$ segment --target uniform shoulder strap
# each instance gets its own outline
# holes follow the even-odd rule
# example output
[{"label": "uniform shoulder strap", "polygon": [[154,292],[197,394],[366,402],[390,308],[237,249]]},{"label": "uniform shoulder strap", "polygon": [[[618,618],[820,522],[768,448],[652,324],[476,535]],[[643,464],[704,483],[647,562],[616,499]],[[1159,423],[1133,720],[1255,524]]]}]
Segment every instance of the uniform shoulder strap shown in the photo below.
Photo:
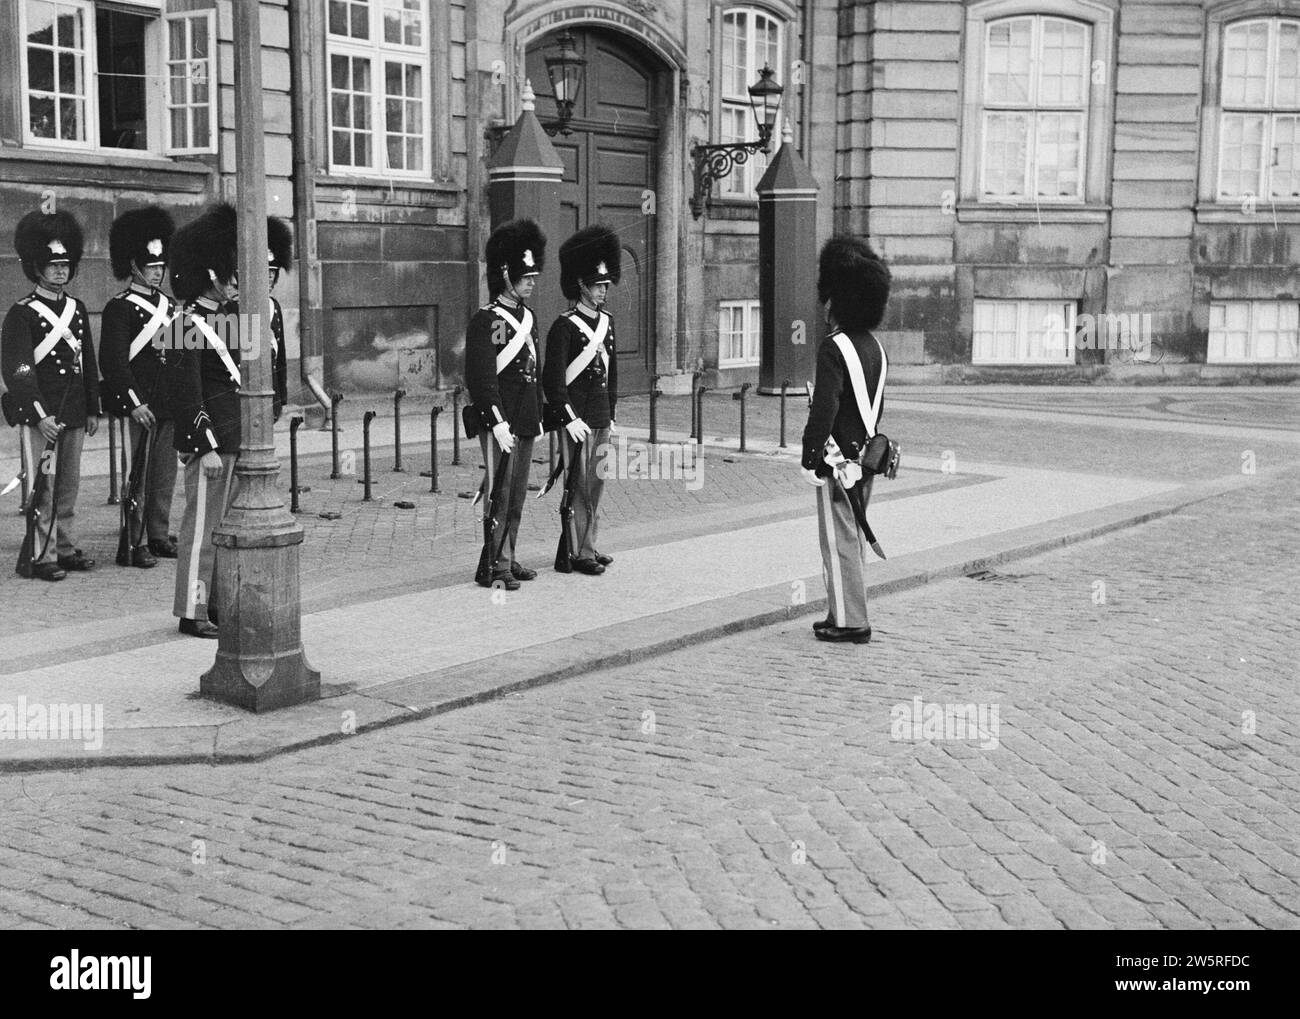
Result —
[{"label": "uniform shoulder strap", "polygon": [[839,350],[845,362],[858,407],[868,438],[874,437],[880,413],[881,404],[887,369],[887,360],[883,346],[876,340],[882,357],[880,374],[874,397],[868,400],[866,382],[862,364],[855,347],[843,332],[838,330],[830,337]]}]

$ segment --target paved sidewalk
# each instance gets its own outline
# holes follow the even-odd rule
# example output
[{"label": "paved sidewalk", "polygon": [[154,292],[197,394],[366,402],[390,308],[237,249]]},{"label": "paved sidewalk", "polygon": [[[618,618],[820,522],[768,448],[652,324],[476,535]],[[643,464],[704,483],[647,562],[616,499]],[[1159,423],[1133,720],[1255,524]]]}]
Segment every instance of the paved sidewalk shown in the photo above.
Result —
[{"label": "paved sidewalk", "polygon": [[[1072,544],[972,579],[957,578],[879,599],[871,607],[876,636],[868,647],[825,646],[811,639],[807,618],[783,622],[469,708],[257,763],[0,775],[0,926],[18,929],[845,928],[1234,930],[1300,928],[1300,788],[1296,774],[1294,591],[1300,586],[1296,470],[1099,540]],[[893,715],[917,699],[999,708],[996,741],[958,733],[895,739]]]},{"label": "paved sidewalk", "polygon": [[[517,593],[488,593],[464,580],[478,549],[477,511],[453,495],[438,496],[419,563],[392,564],[398,518],[368,506],[352,512],[347,540],[336,549],[315,524],[304,549],[304,642],[309,659],[324,674],[325,700],[259,717],[196,697],[198,677],[211,663],[216,645],[177,637],[169,613],[170,568],[141,572],[113,568],[38,590],[40,595],[68,598],[86,621],[59,621],[57,642],[32,640],[40,621],[31,618],[0,636],[0,702],[102,705],[105,731],[100,747],[71,741],[0,740],[0,768],[129,762],[248,759],[426,715],[537,683],[632,660],[724,633],[824,609],[811,495],[798,479],[791,455],[759,452],[744,457],[709,448],[695,490],[685,481],[612,483],[606,546],[619,560],[603,578],[562,577],[547,570]],[[970,461],[957,441],[936,459],[913,453],[896,483],[879,483],[870,515],[891,559],[872,568],[873,594],[915,586],[1129,525],[1252,482],[1234,455],[1244,436],[1265,456],[1265,473],[1296,457],[1294,433],[1270,424],[1261,430],[1160,418],[1140,449],[1119,433],[1145,412],[1098,424],[1084,452],[1068,441],[1074,422],[1032,406],[1008,407],[1001,396],[974,411],[1032,415],[1034,435],[1021,443],[1021,459],[1046,466]],[[95,613],[76,604],[77,592],[94,591],[104,575],[137,591],[152,583],[157,600]],[[554,505],[526,515],[531,562],[555,547]],[[447,480],[468,490],[477,474],[477,448],[465,448],[467,463]],[[357,569],[355,555],[363,527],[372,529],[361,554],[387,556],[383,568]],[[923,422],[947,422],[958,409],[916,401]],[[355,484],[348,478],[327,489],[341,507],[356,507]],[[1198,451],[1167,459],[1158,446],[1162,440]],[[960,433],[976,445],[1001,433],[987,429]],[[10,579],[0,590],[31,596],[32,585]],[[1102,470],[1066,469],[1090,455]],[[1112,453],[1134,470],[1111,472]],[[419,487],[419,478],[398,476],[400,485]],[[903,420],[904,435],[927,435]]]}]

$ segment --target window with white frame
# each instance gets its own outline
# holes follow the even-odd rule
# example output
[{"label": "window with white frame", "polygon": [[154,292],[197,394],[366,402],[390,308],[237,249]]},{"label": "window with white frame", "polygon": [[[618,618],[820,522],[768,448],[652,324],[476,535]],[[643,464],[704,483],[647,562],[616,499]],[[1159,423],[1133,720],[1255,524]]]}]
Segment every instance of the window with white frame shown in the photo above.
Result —
[{"label": "window with white frame", "polygon": [[[783,23],[771,14],[752,8],[730,8],[722,14],[720,113],[719,138],[722,143],[751,142],[757,140],[757,128],[748,90],[758,79],[760,70],[766,66],[772,68],[779,82],[783,73]],[[767,168],[769,155],[759,152],[749,155],[747,163],[737,165],[719,185],[723,197],[756,199],[755,187]]]},{"label": "window with white frame", "polygon": [[1274,18],[1239,22],[1225,26],[1223,40],[1219,150],[1218,198],[1236,199],[1259,195],[1275,201],[1300,202],[1300,21]]},{"label": "window with white frame", "polygon": [[414,176],[429,175],[430,27],[426,0],[329,0],[327,16],[327,52],[329,91],[330,165],[333,172]]},{"label": "window with white frame", "polygon": [[21,41],[21,83],[24,145],[37,147],[150,151],[159,153],[215,151],[211,92],[213,10],[161,16],[161,0],[137,0],[98,4],[87,0],[25,0],[18,7]]},{"label": "window with white frame", "polygon": [[1073,301],[1013,300],[976,299],[974,303],[972,361],[976,364],[1074,363],[1077,306]]},{"label": "window with white frame", "polygon": [[1084,193],[1089,106],[1091,26],[1076,20],[1041,15],[1003,18],[986,23],[984,45],[979,192],[981,200],[1083,201]]},{"label": "window with white frame", "polygon": [[178,152],[202,152],[215,150],[215,141],[212,108],[212,97],[215,83],[213,76],[214,29],[213,10],[185,13],[169,14],[165,17],[167,34],[167,117],[170,150]]},{"label": "window with white frame", "polygon": [[719,303],[719,367],[724,368],[757,365],[759,361],[760,305],[757,300],[725,301]]},{"label": "window with white frame", "polygon": [[52,145],[89,146],[93,144],[91,111],[94,103],[90,85],[93,73],[94,52],[90,44],[94,9],[86,2],[49,3],[45,2],[24,3],[25,123],[27,139]]},{"label": "window with white frame", "polygon": [[1290,362],[1300,360],[1300,303],[1293,301],[1217,301],[1211,303],[1209,339],[1207,353],[1207,363],[1260,362]]}]

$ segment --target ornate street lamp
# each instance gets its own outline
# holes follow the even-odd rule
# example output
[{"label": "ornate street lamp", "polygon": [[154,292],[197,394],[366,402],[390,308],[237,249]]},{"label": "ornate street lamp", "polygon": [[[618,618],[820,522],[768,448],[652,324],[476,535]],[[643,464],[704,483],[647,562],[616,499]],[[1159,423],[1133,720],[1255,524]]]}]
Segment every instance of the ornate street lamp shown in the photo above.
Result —
[{"label": "ornate street lamp", "polygon": [[582,87],[586,62],[577,50],[573,35],[566,29],[557,40],[558,50],[546,56],[544,60],[555,100],[558,119],[554,124],[544,125],[548,134],[554,135],[557,131],[566,136],[572,133],[569,124],[572,119],[575,105]]},{"label": "ornate street lamp", "polygon": [[773,78],[774,71],[766,65],[759,72],[759,80],[747,89],[759,136],[756,142],[693,145],[691,151],[694,167],[694,192],[690,205],[694,219],[699,219],[707,206],[714,182],[727,176],[735,166],[747,162],[750,154],[758,152],[768,153],[783,89]]}]

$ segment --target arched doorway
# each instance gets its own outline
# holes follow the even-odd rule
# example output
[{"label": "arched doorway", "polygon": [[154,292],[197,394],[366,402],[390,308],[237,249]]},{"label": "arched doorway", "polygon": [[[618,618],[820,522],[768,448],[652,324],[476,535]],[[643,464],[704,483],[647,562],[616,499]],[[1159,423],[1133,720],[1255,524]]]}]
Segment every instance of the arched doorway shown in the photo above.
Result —
[{"label": "arched doorway", "polygon": [[[657,188],[659,144],[657,62],[626,35],[598,28],[570,27],[578,52],[587,60],[585,80],[572,121],[573,134],[551,139],[564,165],[560,196],[561,237],[554,239],[554,251],[572,231],[599,221],[617,231],[623,244],[622,283],[610,291],[609,307],[617,326],[619,389],[624,393],[648,392],[654,353],[654,303],[656,252],[655,216],[647,214],[647,193]],[[555,106],[543,58],[556,37],[554,32],[533,41],[526,51],[526,72],[537,95],[537,109],[544,122],[552,117]]]}]

